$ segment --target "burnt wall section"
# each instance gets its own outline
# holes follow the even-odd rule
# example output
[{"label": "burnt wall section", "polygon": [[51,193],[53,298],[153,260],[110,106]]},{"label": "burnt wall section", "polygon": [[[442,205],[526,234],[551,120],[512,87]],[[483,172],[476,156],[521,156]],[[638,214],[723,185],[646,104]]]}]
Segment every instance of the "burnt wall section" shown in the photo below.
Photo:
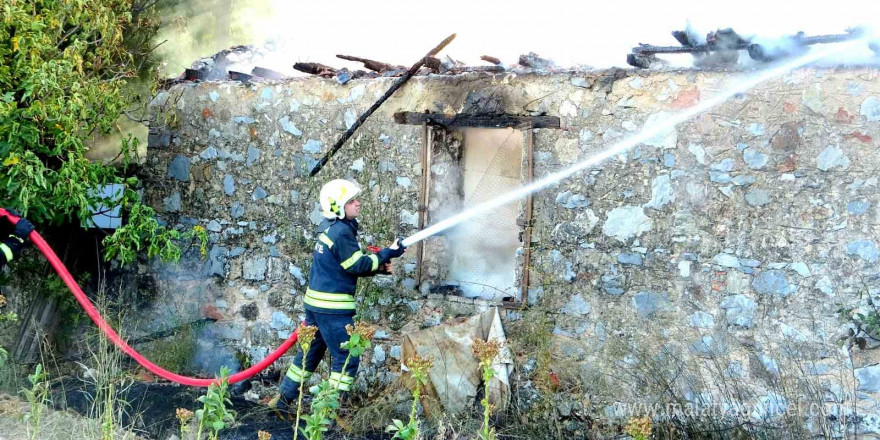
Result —
[{"label": "burnt wall section", "polygon": [[[880,356],[871,343],[846,345],[855,312],[871,312],[870,299],[879,295],[877,140],[880,135],[880,86],[877,69],[802,69],[762,85],[603,164],[535,194],[529,309],[504,314],[512,346],[520,348],[514,380],[521,410],[530,411],[529,397],[551,393],[556,379],[581,391],[563,397],[563,416],[576,428],[582,415],[619,416],[614,402],[662,401],[672,393],[684,402],[713,397],[715,403],[738,399],[748,403],[796,399],[798,391],[778,386],[795,372],[830,395],[840,411],[851,411],[853,395],[859,395],[859,431],[879,433],[877,406]],[[749,72],[675,71],[653,72],[601,71],[546,75],[482,74],[414,78],[378,111],[315,179],[305,175],[336,138],[390,85],[390,80],[354,80],[345,85],[314,78],[271,84],[208,83],[178,86],[162,94],[154,104],[167,125],[153,129],[170,135],[170,142],[154,142],[145,172],[146,198],[170,225],[205,225],[213,242],[207,260],[186,261],[175,267],[152,265],[161,290],[156,305],[175,303],[194,314],[218,316],[220,341],[258,358],[285,338],[299,318],[318,213],[316,196],[322,182],[337,177],[351,178],[364,186],[364,242],[379,244],[412,232],[418,223],[418,188],[422,171],[436,173],[419,164],[421,127],[393,124],[396,111],[460,113],[479,90],[500,114],[559,115],[563,129],[534,131],[535,179],[547,176],[711,96]],[[395,268],[395,274],[363,285],[363,315],[384,328],[375,351],[368,355],[356,386],[360,389],[392,382],[400,368],[400,335],[487,306],[475,300],[449,300],[415,291],[415,256],[410,253]],[[731,380],[742,386],[733,398],[718,386]],[[676,377],[665,385],[650,378]],[[756,416],[773,415],[765,404]]]},{"label": "burnt wall section", "polygon": [[[431,127],[428,142],[430,142],[429,156],[429,166],[430,172],[428,180],[425,228],[435,224],[461,212],[464,207],[464,198],[462,161],[464,144],[463,131],[447,129],[440,127]],[[422,260],[422,278],[419,285],[423,291],[429,292],[446,287],[453,256],[449,234],[454,233],[457,227],[424,240]]]}]

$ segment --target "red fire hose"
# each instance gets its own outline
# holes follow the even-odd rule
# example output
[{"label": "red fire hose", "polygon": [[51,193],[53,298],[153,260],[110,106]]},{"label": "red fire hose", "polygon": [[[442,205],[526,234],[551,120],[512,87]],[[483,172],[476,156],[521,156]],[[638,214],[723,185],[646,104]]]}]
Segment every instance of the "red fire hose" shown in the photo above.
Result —
[{"label": "red fire hose", "polygon": [[[134,359],[142,366],[154,374],[165,379],[184,385],[205,387],[217,382],[217,379],[206,379],[183,376],[166,370],[150,361],[127,344],[107,323],[78,285],[54,252],[37,231],[32,231],[28,237],[43,254],[73,294],[78,302],[92,320],[116,346]],[[268,367],[297,342],[297,334],[295,330],[282,345],[260,362],[243,371],[229,376],[228,383],[236,383],[247,379]],[[0,217],[5,217],[15,225],[20,218],[0,207]]]}]

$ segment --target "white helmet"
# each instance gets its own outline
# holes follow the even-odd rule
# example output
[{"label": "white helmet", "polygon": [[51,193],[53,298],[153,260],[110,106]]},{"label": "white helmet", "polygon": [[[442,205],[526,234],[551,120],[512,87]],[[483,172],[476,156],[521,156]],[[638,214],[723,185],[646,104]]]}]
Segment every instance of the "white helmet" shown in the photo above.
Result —
[{"label": "white helmet", "polygon": [[358,195],[362,191],[357,185],[349,181],[342,179],[335,179],[325,184],[320,191],[319,200],[322,210],[322,214],[325,218],[332,219],[337,218],[342,220],[345,216],[344,205]]}]

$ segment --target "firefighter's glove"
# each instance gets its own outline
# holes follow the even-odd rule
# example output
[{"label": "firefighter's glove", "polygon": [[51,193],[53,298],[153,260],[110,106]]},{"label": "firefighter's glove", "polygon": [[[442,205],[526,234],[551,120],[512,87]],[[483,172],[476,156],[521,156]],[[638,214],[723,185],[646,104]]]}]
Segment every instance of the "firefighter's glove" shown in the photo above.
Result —
[{"label": "firefighter's glove", "polygon": [[390,246],[379,251],[380,257],[383,261],[387,261],[391,259],[400,257],[404,253],[406,248],[403,245],[399,244],[399,240],[395,240],[395,242]]},{"label": "firefighter's glove", "polygon": [[15,225],[13,230],[13,234],[17,237],[23,239],[27,239],[29,235],[34,229],[33,224],[22,216],[17,210],[10,208],[6,208],[6,211],[16,217],[19,217],[19,221]]},{"label": "firefighter's glove", "polygon": [[15,236],[24,240],[28,238],[30,233],[34,230],[33,224],[25,218],[21,217],[15,226],[13,232]]}]

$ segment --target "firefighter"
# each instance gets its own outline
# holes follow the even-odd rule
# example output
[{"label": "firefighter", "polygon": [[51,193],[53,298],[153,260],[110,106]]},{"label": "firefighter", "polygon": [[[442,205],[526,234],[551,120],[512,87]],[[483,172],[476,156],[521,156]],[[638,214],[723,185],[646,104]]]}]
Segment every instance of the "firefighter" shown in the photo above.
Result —
[{"label": "firefighter", "polygon": [[[28,236],[34,230],[34,226],[26,219],[22,217],[14,226],[9,222],[5,220],[0,220],[3,225],[0,229],[2,232],[0,244],[0,268],[4,267],[14,259],[28,243]],[[11,210],[6,210],[14,215],[20,217],[18,213]]]},{"label": "firefighter", "polygon": [[316,326],[318,330],[307,354],[304,371],[302,367],[303,352],[299,352],[287,371],[280,386],[280,395],[272,403],[282,416],[292,416],[295,412],[301,382],[309,379],[318,366],[328,348],[331,354],[330,383],[338,388],[343,396],[351,389],[360,361],[357,357],[350,358],[344,372],[342,368],[348,352],[339,346],[348,340],[346,325],[353,324],[356,306],[354,295],[358,278],[372,276],[387,270],[391,259],[400,257],[406,249],[395,240],[393,244],[373,254],[364,254],[356,239],[359,225],[356,218],[360,212],[360,202],[356,199],[361,190],[354,183],[341,179],[335,179],[325,184],[320,191],[319,199],[324,219],[316,231],[318,235],[313,254],[313,260],[309,277],[309,285],[304,298],[305,325]]}]

